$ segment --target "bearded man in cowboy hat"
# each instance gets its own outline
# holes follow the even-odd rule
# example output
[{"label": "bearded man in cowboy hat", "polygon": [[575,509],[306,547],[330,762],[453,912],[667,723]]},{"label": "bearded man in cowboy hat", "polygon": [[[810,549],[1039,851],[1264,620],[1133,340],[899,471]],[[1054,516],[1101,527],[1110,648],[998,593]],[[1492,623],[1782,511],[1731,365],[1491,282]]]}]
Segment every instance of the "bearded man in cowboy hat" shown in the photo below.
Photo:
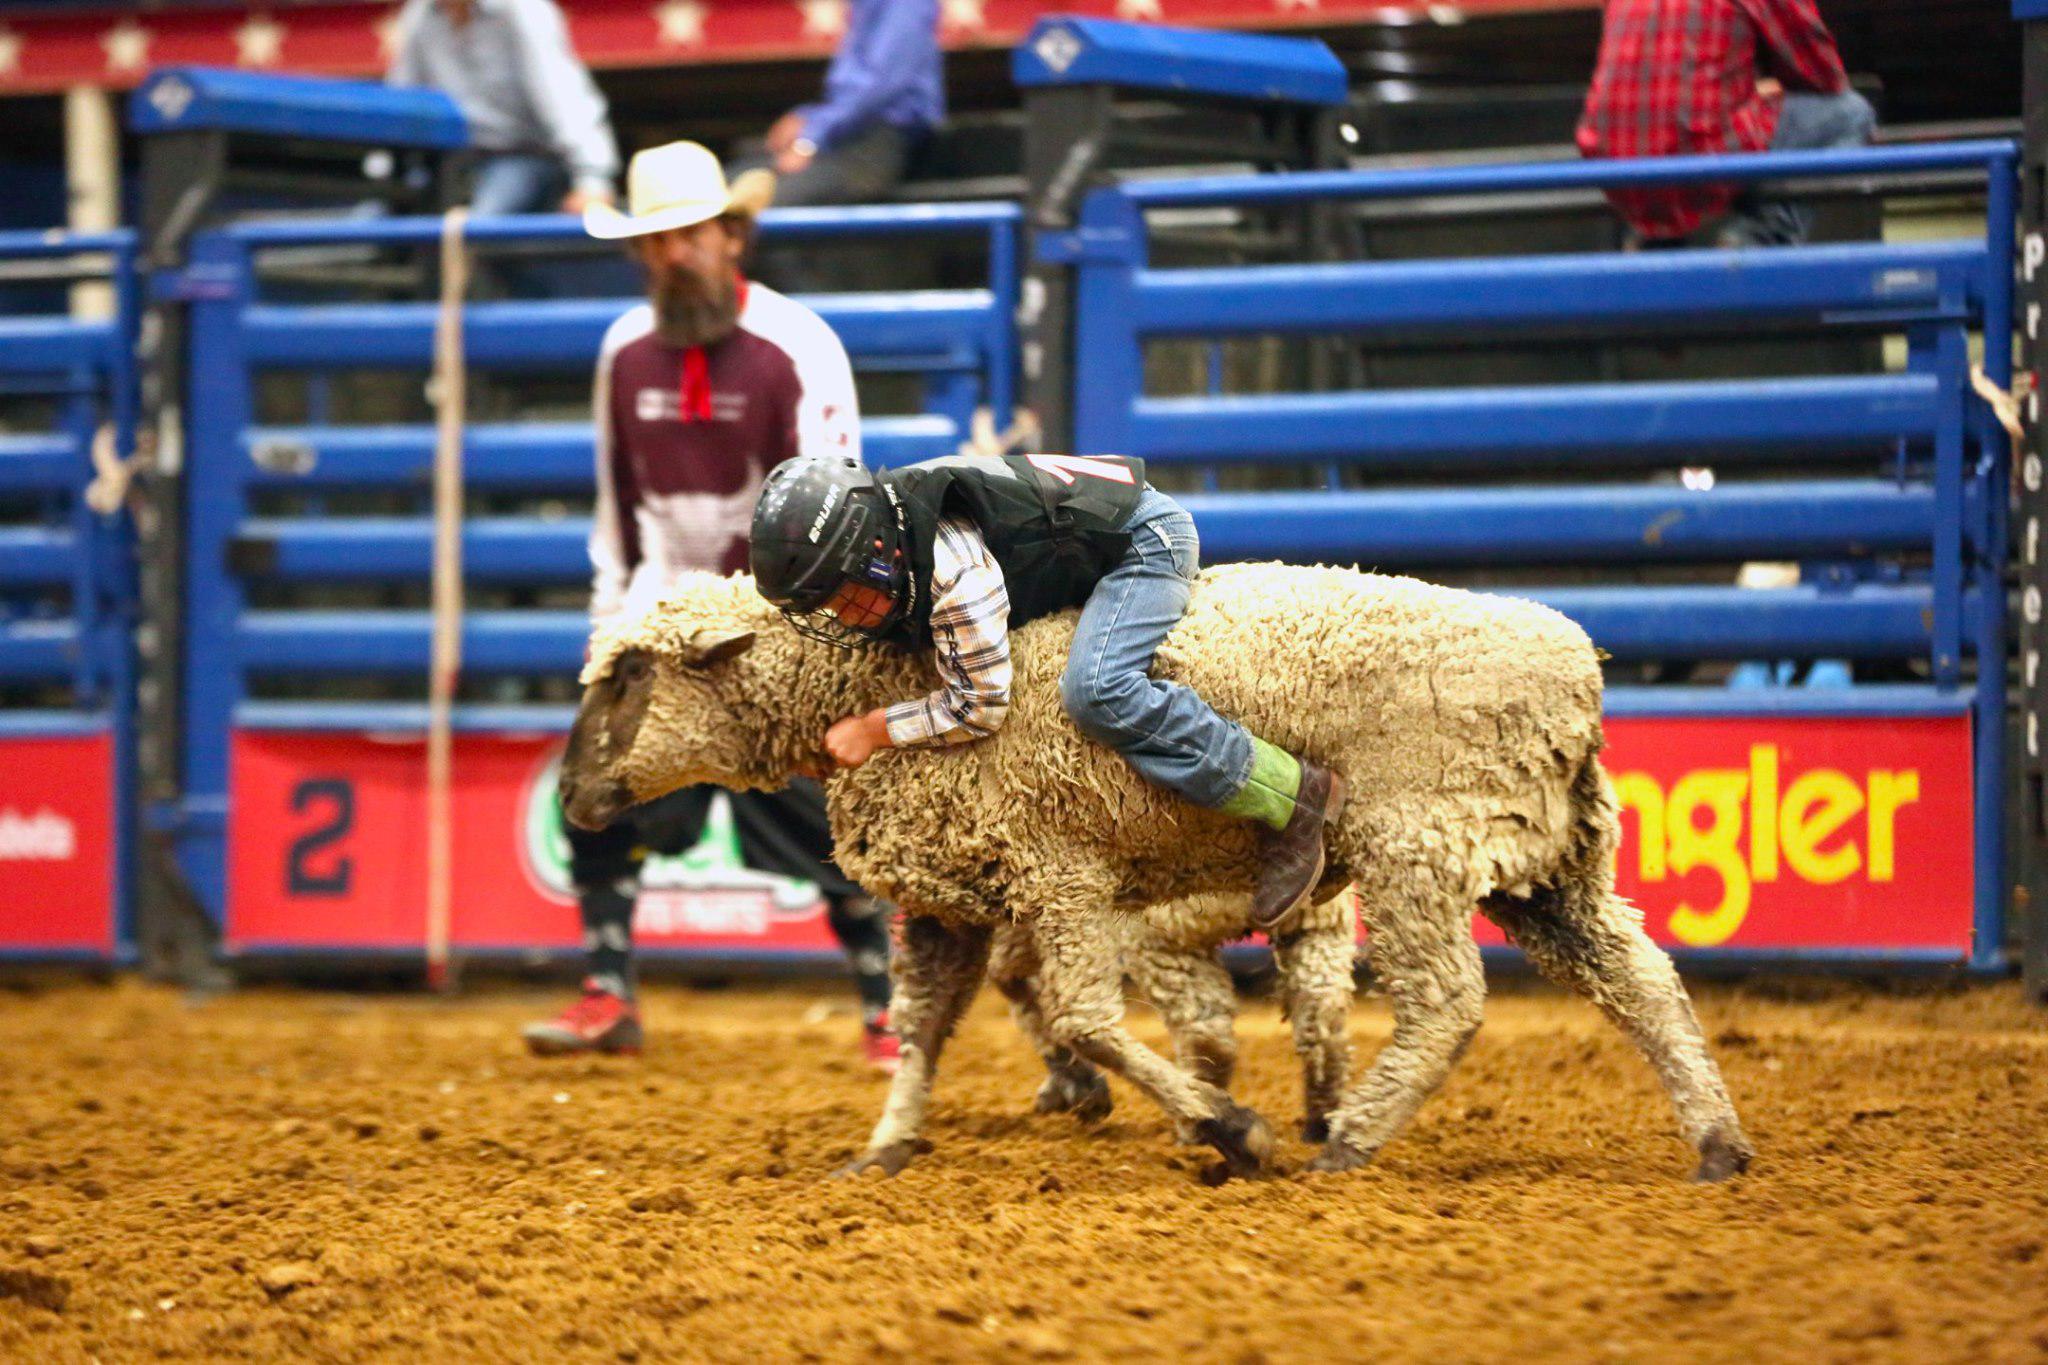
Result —
[{"label": "bearded man in cowboy hat", "polygon": [[[859,410],[848,356],[832,330],[809,308],[747,279],[742,272],[757,217],[774,195],[774,174],[753,170],[728,183],[716,155],[695,142],[678,142],[642,151],[630,162],[626,212],[600,202],[585,208],[584,225],[593,237],[625,241],[645,271],[648,301],[616,320],[604,339],[595,377],[596,497],[590,551],[595,571],[591,611],[593,629],[645,609],[683,571],[733,572],[748,567],[751,514],[768,469],[797,455],[860,457]],[[529,1026],[524,1035],[535,1052],[638,1051],[643,1036],[634,997],[632,918],[641,867],[649,851],[678,852],[698,842],[715,790],[700,786],[639,807],[602,832],[567,831],[589,967],[581,999],[554,1020]],[[806,778],[778,793],[729,793],[743,855],[751,867],[817,883],[826,898],[830,924],[853,964],[863,1005],[864,1049],[875,1066],[893,1070],[897,1040],[887,1031],[887,906],[868,898],[833,865],[822,790]]]}]

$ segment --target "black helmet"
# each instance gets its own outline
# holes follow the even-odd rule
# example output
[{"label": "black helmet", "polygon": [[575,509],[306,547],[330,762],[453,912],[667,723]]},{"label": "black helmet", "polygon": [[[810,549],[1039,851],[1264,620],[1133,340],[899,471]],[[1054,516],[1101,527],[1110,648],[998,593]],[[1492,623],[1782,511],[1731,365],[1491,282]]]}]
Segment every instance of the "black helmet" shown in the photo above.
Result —
[{"label": "black helmet", "polygon": [[[768,474],[752,518],[750,564],[758,589],[803,634],[844,647],[879,638],[899,621],[907,594],[900,536],[895,511],[870,471],[856,457],[798,457],[779,464]],[[822,608],[848,582],[888,592],[893,604],[885,620],[863,627],[850,626]]]}]

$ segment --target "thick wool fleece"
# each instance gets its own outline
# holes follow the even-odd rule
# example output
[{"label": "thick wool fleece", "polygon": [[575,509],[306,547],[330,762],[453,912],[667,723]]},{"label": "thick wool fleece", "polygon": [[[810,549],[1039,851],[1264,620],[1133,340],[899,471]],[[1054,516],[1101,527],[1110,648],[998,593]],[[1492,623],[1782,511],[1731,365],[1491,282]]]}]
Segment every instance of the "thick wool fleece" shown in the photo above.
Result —
[{"label": "thick wool fleece", "polygon": [[[1377,849],[1396,845],[1453,873],[1467,901],[1543,880],[1565,848],[1573,777],[1598,751],[1600,675],[1592,645],[1572,622],[1543,606],[1344,570],[1239,564],[1205,572],[1184,619],[1162,645],[1156,668],[1281,747],[1344,773],[1354,795],[1329,841],[1337,871],[1353,871]],[[867,888],[920,912],[986,923],[1029,909],[1036,882],[1088,877],[1124,906],[1250,887],[1255,830],[1246,822],[1192,806],[1145,782],[1112,752],[1083,738],[1062,711],[1058,685],[1074,625],[1071,612],[1032,623],[1013,633],[1013,703],[1004,729],[989,739],[947,750],[886,751],[828,786],[840,864]],[[641,799],[690,780],[768,787],[822,756],[822,733],[834,720],[930,690],[936,682],[924,658],[887,650],[847,651],[798,637],[743,577],[693,576],[644,616],[596,639],[584,681],[601,678],[624,649],[648,649],[664,662],[640,737],[616,771]],[[694,646],[745,630],[758,635],[753,649],[706,671],[681,665]]]}]

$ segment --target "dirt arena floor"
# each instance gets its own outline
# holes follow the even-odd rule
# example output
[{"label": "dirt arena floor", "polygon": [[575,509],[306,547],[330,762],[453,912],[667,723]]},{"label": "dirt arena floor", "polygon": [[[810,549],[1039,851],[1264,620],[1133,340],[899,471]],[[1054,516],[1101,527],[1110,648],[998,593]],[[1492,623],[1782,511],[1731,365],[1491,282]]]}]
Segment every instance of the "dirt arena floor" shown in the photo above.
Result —
[{"label": "dirt arena floor", "polygon": [[[2048,1358],[2048,1020],[2009,987],[1882,997],[1837,985],[1808,992],[1703,989],[1701,1007],[1762,1159],[1745,1181],[1701,1189],[1646,1067],[1587,1006],[1531,988],[1498,992],[1478,1043],[1409,1133],[1363,1173],[1206,1188],[1155,1112],[1121,1088],[1116,1115],[1092,1134],[1030,1111],[1036,1061],[987,997],[949,1053],[930,1127],[937,1148],[896,1180],[823,1183],[873,1121],[883,1083],[855,1061],[851,1015],[825,1012],[837,992],[649,990],[650,1053],[642,1060],[535,1061],[518,1050],[514,1026],[560,996],[499,989],[456,1001],[261,990],[196,1004],[163,989],[125,983],[0,993],[0,1360],[47,1362],[141,1360],[1215,1360],[2016,1361]],[[1289,1130],[1298,1113],[1290,1048],[1270,1002],[1246,1005],[1243,1095]],[[1385,1004],[1365,999],[1355,1021],[1362,1052],[1387,1036]]]}]

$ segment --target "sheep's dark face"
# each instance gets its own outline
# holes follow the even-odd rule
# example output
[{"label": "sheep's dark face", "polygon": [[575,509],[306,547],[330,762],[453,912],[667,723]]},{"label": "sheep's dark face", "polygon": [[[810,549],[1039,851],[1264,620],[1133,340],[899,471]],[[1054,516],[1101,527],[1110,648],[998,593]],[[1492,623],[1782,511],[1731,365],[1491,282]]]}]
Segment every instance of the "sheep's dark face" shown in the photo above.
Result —
[{"label": "sheep's dark face", "polygon": [[559,791],[565,817],[580,828],[600,830],[628,808],[691,784],[752,785],[741,758],[747,751],[733,714],[719,699],[715,685],[720,669],[752,646],[755,636],[749,633],[700,634],[678,655],[636,648],[622,652],[607,673],[586,687],[562,763]]}]

